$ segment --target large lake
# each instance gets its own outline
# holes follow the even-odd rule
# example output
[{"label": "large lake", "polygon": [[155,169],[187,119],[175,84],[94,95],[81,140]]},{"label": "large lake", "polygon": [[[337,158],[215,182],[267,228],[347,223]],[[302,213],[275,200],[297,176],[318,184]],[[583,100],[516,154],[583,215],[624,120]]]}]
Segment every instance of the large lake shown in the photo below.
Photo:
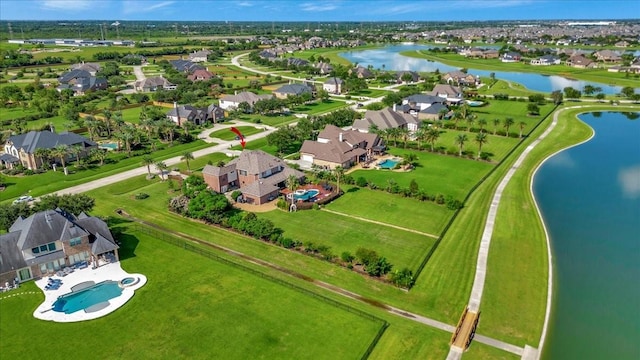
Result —
[{"label": "large lake", "polygon": [[[629,120],[623,113],[586,113],[579,117],[595,130],[595,136],[590,141],[555,155],[542,165],[534,178],[534,192],[550,235],[555,269],[554,306],[543,359],[640,359],[640,120]],[[640,113],[634,113],[636,118],[640,117]]]},{"label": "large lake", "polygon": [[[357,63],[365,67],[371,64],[375,69],[397,70],[408,70],[422,72],[432,72],[437,69],[441,72],[447,72],[460,69],[458,68],[438,62],[404,56],[398,54],[403,51],[424,50],[434,47],[426,45],[392,45],[379,49],[361,50],[345,52],[338,54],[353,63]],[[532,90],[549,93],[556,90],[561,90],[568,86],[581,90],[588,84],[602,88],[602,92],[606,94],[616,94],[620,92],[621,87],[606,84],[576,80],[572,80],[559,76],[549,76],[531,73],[500,71],[492,71],[469,68],[469,73],[487,77],[493,72],[497,78],[519,83]]]}]

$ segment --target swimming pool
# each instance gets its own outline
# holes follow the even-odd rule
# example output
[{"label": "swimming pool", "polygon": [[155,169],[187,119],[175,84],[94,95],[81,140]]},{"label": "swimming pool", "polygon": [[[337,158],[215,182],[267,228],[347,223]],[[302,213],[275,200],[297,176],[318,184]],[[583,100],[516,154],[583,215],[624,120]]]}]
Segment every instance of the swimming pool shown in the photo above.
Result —
[{"label": "swimming pool", "polygon": [[301,194],[295,193],[293,195],[295,200],[310,201],[308,200],[312,199],[317,196],[320,192],[319,190],[315,189],[310,189]]},{"label": "swimming pool", "polygon": [[83,289],[79,291],[74,291],[63,295],[58,298],[53,305],[53,311],[69,314],[82,310],[90,310],[91,307],[95,307],[104,308],[99,305],[108,305],[108,300],[118,297],[122,294],[122,290],[117,281],[111,281],[107,280]]},{"label": "swimming pool", "polygon": [[110,150],[115,150],[118,148],[118,144],[116,143],[104,143],[99,145],[99,148],[102,148]]},{"label": "swimming pool", "polygon": [[478,107],[483,105],[485,103],[481,101],[466,100],[466,103],[471,107]]},{"label": "swimming pool", "polygon": [[393,169],[399,162],[398,160],[386,159],[385,160],[379,163],[378,166],[383,169]]}]

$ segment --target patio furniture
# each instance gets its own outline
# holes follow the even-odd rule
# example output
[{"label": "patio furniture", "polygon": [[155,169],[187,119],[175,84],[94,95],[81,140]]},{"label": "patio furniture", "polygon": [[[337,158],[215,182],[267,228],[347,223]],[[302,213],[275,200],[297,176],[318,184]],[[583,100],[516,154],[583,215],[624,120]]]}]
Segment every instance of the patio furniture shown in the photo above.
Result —
[{"label": "patio furniture", "polygon": [[56,275],[60,277],[63,277],[67,275],[64,271],[60,270],[56,272]]}]

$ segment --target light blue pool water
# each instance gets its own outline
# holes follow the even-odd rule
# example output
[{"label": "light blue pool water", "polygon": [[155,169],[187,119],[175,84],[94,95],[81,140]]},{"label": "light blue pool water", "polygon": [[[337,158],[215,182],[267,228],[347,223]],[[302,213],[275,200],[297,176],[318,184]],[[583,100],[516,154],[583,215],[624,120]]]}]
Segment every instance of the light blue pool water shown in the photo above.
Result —
[{"label": "light blue pool water", "polygon": [[384,161],[378,164],[379,167],[383,169],[393,169],[398,163],[398,161],[397,160],[385,159]]},{"label": "light blue pool water", "polygon": [[320,191],[315,189],[311,189],[305,192],[307,193],[300,195],[294,193],[294,199],[296,200],[300,200],[307,201],[314,198],[315,197],[320,193]]},{"label": "light blue pool water", "polygon": [[482,106],[484,103],[482,101],[478,101],[466,100],[467,104],[471,107],[475,107]]},{"label": "light blue pool water", "polygon": [[122,290],[116,281],[105,281],[76,292],[72,292],[61,296],[56,300],[53,306],[53,311],[62,312],[69,314],[86,309],[97,304],[104,302],[121,295],[122,294]]},{"label": "light blue pool water", "polygon": [[105,143],[98,146],[101,148],[107,148],[112,150],[116,150],[118,145],[117,143]]}]

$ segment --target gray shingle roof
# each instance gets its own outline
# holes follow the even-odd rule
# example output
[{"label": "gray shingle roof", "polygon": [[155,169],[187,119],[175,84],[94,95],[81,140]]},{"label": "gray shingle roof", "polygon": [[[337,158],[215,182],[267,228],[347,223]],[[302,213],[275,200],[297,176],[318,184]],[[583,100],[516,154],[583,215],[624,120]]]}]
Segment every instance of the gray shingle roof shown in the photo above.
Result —
[{"label": "gray shingle roof", "polygon": [[246,102],[251,105],[260,100],[271,98],[271,95],[258,95],[251,92],[244,91],[234,95],[226,95],[221,97],[220,101],[225,101],[239,103]]},{"label": "gray shingle roof", "polygon": [[368,131],[371,125],[376,125],[378,129],[383,130],[391,128],[398,128],[410,123],[418,123],[411,115],[397,112],[392,110],[390,107],[379,111],[367,111],[362,119],[354,121],[353,128],[364,131]]},{"label": "gray shingle roof", "polygon": [[267,153],[261,150],[246,150],[241,153],[239,157],[233,161],[235,164],[237,170],[245,170],[249,174],[259,174],[268,170],[279,166],[282,167],[287,167],[283,160]]},{"label": "gray shingle roof", "polygon": [[427,104],[442,103],[446,100],[438,96],[429,95],[425,94],[415,94],[405,98],[404,100],[406,100],[410,103],[423,104]]},{"label": "gray shingle roof", "polygon": [[23,134],[12,136],[7,140],[10,142],[18,149],[23,149],[26,153],[33,154],[37,148],[45,148],[49,149],[54,148],[59,145],[65,145],[70,146],[79,145],[84,148],[94,146],[97,144],[84,137],[74,133],[69,132],[53,133],[49,131],[30,131],[30,132]]},{"label": "gray shingle roof", "polygon": [[286,84],[288,85],[284,85],[276,90],[274,92],[278,93],[300,95],[304,93],[311,93],[312,91],[311,87],[305,84]]}]

